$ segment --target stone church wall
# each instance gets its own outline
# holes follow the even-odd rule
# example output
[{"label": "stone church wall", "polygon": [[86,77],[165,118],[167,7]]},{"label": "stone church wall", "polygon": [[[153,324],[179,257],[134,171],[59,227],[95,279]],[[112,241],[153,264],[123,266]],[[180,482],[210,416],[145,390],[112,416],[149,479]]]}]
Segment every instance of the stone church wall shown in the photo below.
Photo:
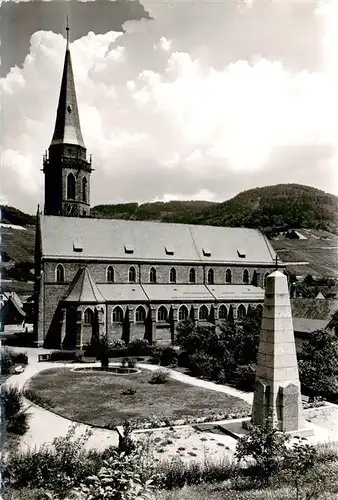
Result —
[{"label": "stone church wall", "polygon": [[[132,262],[88,262],[86,264],[93,278],[96,283],[106,283],[106,274],[108,265],[112,265],[114,269],[115,279],[114,283],[128,283],[128,274],[129,268],[133,265],[136,270],[136,282],[146,284],[150,283],[149,275],[151,267],[155,267],[156,271],[157,284],[169,284],[169,274],[172,267],[176,268],[177,284],[189,284],[189,271],[192,266],[196,271],[196,284],[200,284],[207,283],[207,275],[210,268],[214,268],[214,284],[225,284],[225,277],[226,269],[231,269],[232,275],[232,284],[243,284],[243,272],[246,268],[249,272],[249,283],[250,285],[254,269],[259,275],[258,286],[262,287],[265,273],[273,272],[271,268],[254,268],[249,266],[205,265],[204,269],[202,265],[185,265],[172,263],[164,264],[135,264]],[[72,281],[81,265],[85,265],[85,261],[71,262],[61,262],[65,268],[65,280],[68,284]],[[54,261],[45,263],[45,283],[55,283],[55,270],[58,262]]]}]

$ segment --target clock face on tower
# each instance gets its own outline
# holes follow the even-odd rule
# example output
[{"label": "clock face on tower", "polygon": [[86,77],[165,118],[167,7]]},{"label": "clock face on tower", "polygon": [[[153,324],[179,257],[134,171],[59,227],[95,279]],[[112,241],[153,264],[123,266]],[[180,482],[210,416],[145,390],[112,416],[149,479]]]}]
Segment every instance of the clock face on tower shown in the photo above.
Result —
[{"label": "clock face on tower", "polygon": [[64,215],[67,216],[77,216],[78,214],[77,206],[73,204],[69,203],[65,203],[67,204],[64,204]]}]

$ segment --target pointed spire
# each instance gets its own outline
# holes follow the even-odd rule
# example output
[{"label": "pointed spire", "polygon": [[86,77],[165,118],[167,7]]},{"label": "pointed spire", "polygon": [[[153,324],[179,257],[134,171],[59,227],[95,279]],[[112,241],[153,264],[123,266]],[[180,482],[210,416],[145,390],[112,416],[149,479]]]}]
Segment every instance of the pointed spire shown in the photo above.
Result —
[{"label": "pointed spire", "polygon": [[51,145],[67,144],[78,145],[85,148],[84,142],[82,136],[79,117],[75,86],[69,44],[69,34],[68,15],[67,18],[66,32],[67,43],[64,64],[61,86],[54,132]]}]

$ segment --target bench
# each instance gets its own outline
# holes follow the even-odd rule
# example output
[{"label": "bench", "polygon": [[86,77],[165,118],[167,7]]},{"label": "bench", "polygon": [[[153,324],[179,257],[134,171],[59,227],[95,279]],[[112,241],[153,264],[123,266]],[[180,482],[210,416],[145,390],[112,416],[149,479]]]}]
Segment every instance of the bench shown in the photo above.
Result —
[{"label": "bench", "polygon": [[50,353],[45,353],[47,354],[43,353],[45,354],[38,354],[38,362],[49,361],[50,361]]}]

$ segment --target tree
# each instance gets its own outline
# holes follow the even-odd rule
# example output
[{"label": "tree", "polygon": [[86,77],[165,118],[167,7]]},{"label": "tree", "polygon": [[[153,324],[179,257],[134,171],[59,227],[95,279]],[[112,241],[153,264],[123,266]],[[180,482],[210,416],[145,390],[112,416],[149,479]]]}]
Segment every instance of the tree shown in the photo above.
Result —
[{"label": "tree", "polygon": [[[303,442],[301,438],[298,439],[291,448],[290,447],[284,459],[283,472],[284,479],[286,479],[295,485],[296,493],[296,500],[301,500],[301,491],[305,488],[313,493],[315,494],[317,488],[312,483],[314,466],[317,464],[318,455],[315,447]],[[311,498],[309,491],[306,494],[305,498]],[[314,494],[311,497],[316,498]]]},{"label": "tree", "polygon": [[265,488],[269,486],[272,476],[282,469],[283,460],[287,453],[287,448],[286,444],[290,440],[290,436],[285,433],[279,431],[273,424],[272,416],[270,415],[264,425],[255,425],[251,427],[248,434],[238,440],[236,448],[235,456],[238,462],[243,461],[250,464],[254,461],[254,466],[252,470],[254,477],[261,482],[261,486]]},{"label": "tree", "polygon": [[319,396],[328,396],[337,395],[338,391],[338,338],[332,334],[324,330],[318,330],[310,334],[309,340],[304,342],[302,351],[299,362],[300,378],[303,387],[312,398]]}]

